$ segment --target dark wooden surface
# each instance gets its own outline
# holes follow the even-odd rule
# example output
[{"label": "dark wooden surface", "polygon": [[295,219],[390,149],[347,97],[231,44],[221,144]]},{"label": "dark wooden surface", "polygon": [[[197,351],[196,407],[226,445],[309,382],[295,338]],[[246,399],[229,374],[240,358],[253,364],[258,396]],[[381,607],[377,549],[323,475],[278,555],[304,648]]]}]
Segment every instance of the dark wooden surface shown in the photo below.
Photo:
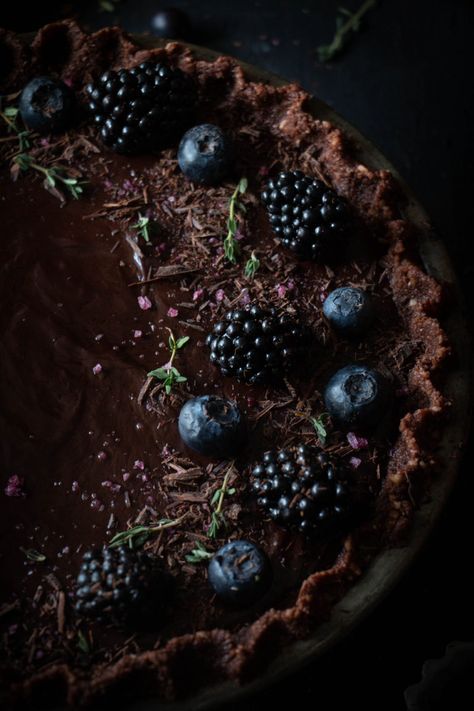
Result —
[{"label": "dark wooden surface", "polygon": [[[372,11],[344,54],[329,65],[318,64],[316,47],[332,39],[337,3],[330,0],[242,0],[230,3],[223,0],[177,0],[167,3],[187,11],[194,25],[188,40],[237,57],[301,83],[303,87],[327,102],[375,143],[394,164],[421,200],[446,244],[457,269],[472,323],[474,260],[470,255],[473,235],[474,173],[474,87],[471,70],[474,21],[474,3],[468,0],[384,0]],[[459,482],[435,534],[423,555],[395,591],[355,633],[323,659],[246,703],[227,706],[228,711],[255,711],[265,704],[277,709],[315,707],[328,710],[355,707],[388,711],[405,709],[403,690],[419,679],[424,659],[442,656],[447,642],[474,639],[473,585],[471,573],[473,526],[473,477],[470,464],[473,453],[472,443],[467,451]],[[152,0],[121,0],[115,13],[100,12],[98,1],[71,4],[82,9],[76,14],[85,25],[94,28],[117,21],[130,32],[148,32],[151,17],[161,5]],[[61,16],[61,4],[44,2],[28,16],[29,27],[25,27],[25,6],[17,20],[14,8],[1,7],[0,24],[30,30],[45,20]],[[362,0],[347,0],[344,5],[354,10]],[[474,694],[464,708],[474,709]]]}]

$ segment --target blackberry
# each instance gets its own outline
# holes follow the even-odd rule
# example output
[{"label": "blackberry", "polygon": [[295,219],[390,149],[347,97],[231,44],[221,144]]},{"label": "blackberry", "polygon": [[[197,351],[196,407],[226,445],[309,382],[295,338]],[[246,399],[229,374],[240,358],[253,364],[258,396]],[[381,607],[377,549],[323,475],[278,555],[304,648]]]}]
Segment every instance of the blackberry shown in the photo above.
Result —
[{"label": "blackberry", "polygon": [[307,338],[306,334],[298,323],[288,314],[279,315],[275,308],[264,309],[255,303],[239,310],[229,311],[223,320],[216,323],[205,341],[211,350],[210,357],[211,362],[219,366],[224,376],[236,376],[239,380],[257,384],[266,382],[274,378],[278,378],[288,371],[302,350]]},{"label": "blackberry", "polygon": [[314,447],[300,445],[293,448],[269,451],[264,454],[263,461],[253,466],[250,479],[260,507],[276,522],[288,528],[295,528],[306,534],[317,535],[326,535],[330,533],[337,533],[346,528],[352,518],[356,508],[355,504],[354,489],[351,483],[349,471],[329,458],[324,452]]},{"label": "blackberry", "polygon": [[196,94],[194,82],[178,68],[172,68],[161,62],[148,61],[130,69],[105,72],[96,83],[87,85],[86,90],[89,97],[89,107],[100,130],[100,134],[104,144],[121,153],[133,154],[169,146],[192,122],[196,101]]},{"label": "blackberry", "polygon": [[279,173],[277,177],[269,181],[266,189],[262,194],[262,199],[266,206],[272,229],[285,247],[293,251],[301,258],[323,261],[333,256],[345,233],[348,220],[348,212],[344,200],[320,180],[304,175],[300,170]]},{"label": "blackberry", "polygon": [[76,583],[75,600],[75,609],[78,614],[99,619],[120,621],[140,616],[150,606],[157,581],[157,572],[151,559],[148,555],[125,546],[114,548],[103,547],[102,551],[88,551],[84,553],[80,570]]}]

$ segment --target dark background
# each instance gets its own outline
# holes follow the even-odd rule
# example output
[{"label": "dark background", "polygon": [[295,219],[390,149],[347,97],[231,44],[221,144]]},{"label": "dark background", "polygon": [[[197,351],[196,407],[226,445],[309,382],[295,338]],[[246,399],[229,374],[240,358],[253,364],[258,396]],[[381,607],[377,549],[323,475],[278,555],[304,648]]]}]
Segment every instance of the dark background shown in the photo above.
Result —
[{"label": "dark background", "polygon": [[[37,2],[34,10],[22,5],[0,9],[0,25],[22,30],[34,29],[45,21],[75,14],[88,29],[118,23],[131,32],[149,32],[151,19],[158,9],[171,5],[185,10],[193,24],[188,39],[298,81],[306,89],[328,103],[373,141],[394,164],[423,203],[446,244],[457,269],[470,315],[474,304],[470,282],[474,273],[470,247],[473,240],[474,170],[474,85],[472,78],[474,35],[474,3],[468,0],[382,0],[367,15],[362,28],[339,58],[326,65],[318,63],[316,47],[333,39],[338,3],[328,0],[178,0],[163,4],[150,0],[119,0],[113,13],[99,10],[99,0],[72,4]],[[472,544],[473,474],[470,466],[473,445],[469,446],[459,482],[428,547],[399,586],[354,634],[321,660],[243,705],[227,706],[228,711],[256,711],[265,703],[277,709],[289,707],[352,708],[404,710],[403,689],[419,680],[424,660],[442,656],[449,641],[474,639]],[[474,686],[462,708],[474,710]],[[354,11],[363,0],[347,0],[342,4]],[[461,709],[458,701],[449,705],[450,711]]]}]

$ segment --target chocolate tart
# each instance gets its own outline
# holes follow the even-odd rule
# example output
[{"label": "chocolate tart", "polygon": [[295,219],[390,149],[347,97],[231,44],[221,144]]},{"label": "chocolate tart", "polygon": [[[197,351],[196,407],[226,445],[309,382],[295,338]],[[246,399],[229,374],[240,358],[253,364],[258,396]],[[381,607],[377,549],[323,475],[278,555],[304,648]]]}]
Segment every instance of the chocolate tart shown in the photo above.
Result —
[{"label": "chocolate tart", "polygon": [[[9,32],[0,33],[2,65],[1,91],[11,105],[28,79],[45,73],[62,77],[85,102],[85,85],[106,69],[132,67],[151,57],[163,59],[187,72],[200,88],[197,122],[215,122],[231,135],[237,148],[235,180],[210,189],[188,183],[177,167],[176,149],[134,157],[116,155],[103,147],[86,113],[65,135],[33,139],[29,152],[39,165],[61,166],[87,182],[79,200],[45,187],[32,169],[20,175],[10,171],[11,133],[2,133],[0,185],[3,230],[1,295],[2,315],[0,413],[2,450],[1,587],[2,674],[5,704],[88,705],[107,700],[171,702],[192,697],[193,707],[260,685],[326,647],[363,616],[394,583],[422,543],[451,486],[468,418],[468,387],[463,323],[458,311],[454,277],[421,209],[377,152],[345,122],[293,84],[263,78],[235,60],[176,43],[150,48],[112,27],[88,36],[71,21],[44,26],[30,43]],[[374,493],[371,513],[349,534],[318,542],[287,531],[257,514],[248,492],[248,466],[271,446],[301,442],[318,445],[353,464]],[[83,620],[73,611],[73,589],[82,553],[135,524],[149,524],[164,517],[178,523],[144,544],[176,581],[160,628],[125,628]],[[262,387],[235,383],[210,364],[204,341],[212,323],[231,307],[255,299],[299,315],[315,335],[305,366],[290,373],[282,386]],[[354,232],[345,261],[330,267],[297,260],[277,244],[259,197],[268,175],[291,167],[322,179],[346,199],[354,215]],[[186,450],[177,433],[178,410],[189,397],[206,393],[224,394],[238,402],[250,425],[249,445],[231,468],[229,482],[235,490],[225,503],[225,524],[212,539],[207,535],[214,495],[229,468],[229,461],[212,462]],[[330,424],[324,445],[309,419],[324,412],[321,391],[334,370],[350,361],[367,362],[391,379],[396,395],[391,426],[362,440]],[[227,540],[246,538],[264,547],[272,562],[275,582],[261,601],[243,610],[230,609],[215,599],[207,581],[205,568],[186,559],[199,541],[213,552]],[[377,323],[364,340],[351,342],[335,337],[322,317],[321,304],[328,291],[346,282],[369,289],[381,305]],[[221,253],[230,197],[240,176],[248,177],[238,263],[230,265]],[[166,329],[191,338],[176,360],[187,381],[166,394],[162,384],[146,374],[169,359]],[[146,214],[157,231],[148,244],[135,228],[140,215]],[[243,266],[254,248],[262,264],[253,281],[244,276]]]}]

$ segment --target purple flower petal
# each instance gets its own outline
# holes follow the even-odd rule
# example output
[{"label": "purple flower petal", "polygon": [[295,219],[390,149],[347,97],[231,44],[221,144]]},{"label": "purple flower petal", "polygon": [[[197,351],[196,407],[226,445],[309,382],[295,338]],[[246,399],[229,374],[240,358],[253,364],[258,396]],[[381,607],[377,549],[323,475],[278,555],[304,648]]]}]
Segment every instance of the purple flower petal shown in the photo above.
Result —
[{"label": "purple flower petal", "polygon": [[96,375],[100,374],[101,373],[103,369],[101,364],[99,363],[97,363],[92,369],[93,374]]},{"label": "purple flower petal", "polygon": [[368,440],[362,437],[358,437],[354,432],[348,432],[347,435],[347,440],[349,444],[353,449],[357,450],[365,448],[368,446]]},{"label": "purple flower petal", "polygon": [[360,458],[356,457],[351,457],[349,461],[350,464],[353,469],[357,469],[360,465],[362,462],[362,460]]},{"label": "purple flower petal", "polygon": [[143,311],[148,310],[152,308],[152,304],[150,300],[147,296],[138,296],[137,300],[139,305],[140,309],[145,310]]},{"label": "purple flower petal", "polygon": [[173,307],[170,307],[168,310],[167,315],[168,317],[173,318],[177,317],[179,313],[177,309]]},{"label": "purple flower petal", "polygon": [[13,475],[8,478],[7,485],[4,491],[6,496],[13,497],[18,497],[26,495],[23,489],[24,478],[17,475]]}]

